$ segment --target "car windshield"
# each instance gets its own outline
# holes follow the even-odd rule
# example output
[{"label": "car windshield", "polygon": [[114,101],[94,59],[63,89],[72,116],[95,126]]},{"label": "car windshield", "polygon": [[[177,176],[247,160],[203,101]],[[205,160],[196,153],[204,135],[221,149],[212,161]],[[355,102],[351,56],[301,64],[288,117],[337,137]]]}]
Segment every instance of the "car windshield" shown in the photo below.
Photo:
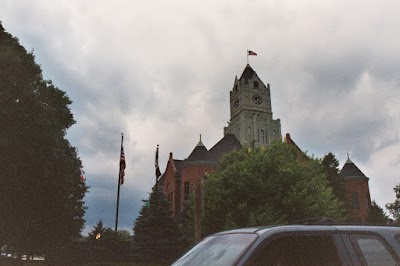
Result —
[{"label": "car windshield", "polygon": [[257,234],[251,233],[233,233],[229,234],[224,234],[211,236],[205,239],[190,250],[182,257],[173,264],[174,266],[187,265],[232,265],[253,242],[257,238]]}]

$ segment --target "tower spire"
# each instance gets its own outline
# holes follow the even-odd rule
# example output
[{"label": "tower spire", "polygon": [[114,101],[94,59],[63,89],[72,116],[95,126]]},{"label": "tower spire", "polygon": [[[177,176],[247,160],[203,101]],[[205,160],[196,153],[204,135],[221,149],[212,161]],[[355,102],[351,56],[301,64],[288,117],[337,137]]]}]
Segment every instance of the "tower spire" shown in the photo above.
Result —
[{"label": "tower spire", "polygon": [[349,153],[347,153],[347,154],[347,158],[348,156],[346,163],[354,163],[350,160]]},{"label": "tower spire", "polygon": [[204,146],[204,144],[202,142],[201,137],[201,133],[200,135],[200,139],[198,144],[196,145],[199,146]]}]

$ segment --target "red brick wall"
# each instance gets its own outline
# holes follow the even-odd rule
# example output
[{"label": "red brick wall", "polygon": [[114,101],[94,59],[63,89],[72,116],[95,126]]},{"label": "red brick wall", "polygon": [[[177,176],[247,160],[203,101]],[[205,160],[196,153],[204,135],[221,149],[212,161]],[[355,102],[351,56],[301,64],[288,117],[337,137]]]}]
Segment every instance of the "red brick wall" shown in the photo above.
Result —
[{"label": "red brick wall", "polygon": [[181,174],[182,178],[181,191],[180,208],[182,209],[184,204],[185,199],[184,194],[184,190],[185,182],[189,182],[189,185],[190,191],[194,190],[196,186],[202,179],[207,173],[212,173],[216,171],[216,167],[215,166],[207,165],[193,165],[191,166],[187,166],[183,168]]},{"label": "red brick wall", "polygon": [[[367,220],[370,205],[371,201],[368,182],[368,179],[357,179],[353,180],[349,179],[345,181],[346,198],[349,204],[348,217],[351,221],[365,223]],[[357,209],[356,204],[358,200],[358,207]]]},{"label": "red brick wall", "polygon": [[177,183],[176,176],[176,171],[172,156],[172,154],[171,153],[170,157],[169,161],[168,161],[166,170],[164,174],[163,181],[163,192],[165,196],[171,203],[172,210],[174,217],[178,212],[179,214],[179,195],[179,191],[176,191],[176,188],[179,187]]}]

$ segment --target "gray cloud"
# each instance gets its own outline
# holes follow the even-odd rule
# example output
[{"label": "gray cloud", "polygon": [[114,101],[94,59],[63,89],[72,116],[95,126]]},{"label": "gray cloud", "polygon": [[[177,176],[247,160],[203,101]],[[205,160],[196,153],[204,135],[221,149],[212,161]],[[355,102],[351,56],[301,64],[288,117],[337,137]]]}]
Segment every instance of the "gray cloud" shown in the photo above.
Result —
[{"label": "gray cloud", "polygon": [[28,50],[33,50],[46,78],[51,79],[60,89],[65,90],[73,102],[71,109],[77,122],[68,132],[68,138],[78,149],[92,188],[87,197],[87,227],[91,228],[99,218],[112,225],[115,208],[111,198],[101,196],[114,193],[116,184],[107,180],[118,171],[120,135],[124,131],[127,162],[127,178],[123,202],[126,206],[121,223],[132,226],[135,214],[154,183],[154,153],[156,145],[160,144],[160,164],[164,166],[171,151],[178,160],[187,157],[195,146],[201,133],[205,144],[210,149],[222,136],[224,127],[229,119],[229,91],[232,87],[235,75],[240,76],[246,64],[246,49],[255,50],[259,56],[249,58],[252,66],[265,83],[270,83],[274,117],[282,120],[282,133],[289,132],[300,147],[319,157],[333,151],[343,165],[347,152],[370,179],[371,193],[381,206],[392,200],[392,189],[398,180],[396,165],[400,157],[400,111],[400,56],[397,50],[400,45],[397,26],[400,22],[397,12],[399,4],[394,1],[367,2],[358,0],[317,2],[307,0],[294,2],[284,1],[203,1],[199,2],[151,1],[136,3],[129,1],[34,1],[3,1],[0,16],[6,30],[18,38]]}]

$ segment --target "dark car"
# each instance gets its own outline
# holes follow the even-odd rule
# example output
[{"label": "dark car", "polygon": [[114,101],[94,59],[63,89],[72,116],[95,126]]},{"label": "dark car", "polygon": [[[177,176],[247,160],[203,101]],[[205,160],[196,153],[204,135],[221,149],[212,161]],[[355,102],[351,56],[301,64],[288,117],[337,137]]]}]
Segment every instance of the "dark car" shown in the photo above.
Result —
[{"label": "dark car", "polygon": [[400,227],[394,226],[333,225],[287,225],[258,228],[250,228],[233,230],[219,233],[207,237],[190,250],[173,264],[174,266],[183,265],[386,265],[400,265]]}]

